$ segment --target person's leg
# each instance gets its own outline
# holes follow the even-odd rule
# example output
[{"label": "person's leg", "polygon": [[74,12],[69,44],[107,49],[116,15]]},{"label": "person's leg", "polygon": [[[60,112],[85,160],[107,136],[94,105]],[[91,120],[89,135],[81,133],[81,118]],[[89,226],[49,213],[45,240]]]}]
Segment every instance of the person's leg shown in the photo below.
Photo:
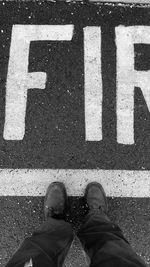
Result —
[{"label": "person's leg", "polygon": [[91,260],[91,267],[97,267],[101,266],[106,267],[117,267],[115,266],[124,267],[144,267],[146,266],[139,256],[135,253],[131,247],[126,239],[125,239],[121,230],[117,225],[111,222],[107,216],[107,201],[105,193],[101,185],[97,183],[90,183],[86,189],[85,196],[87,203],[89,207],[89,212],[86,217],[84,223],[81,227],[78,233],[78,236],[80,239]]},{"label": "person's leg", "polygon": [[42,267],[52,267],[61,266],[70,247],[71,243],[73,239],[73,234],[72,229],[70,224],[64,221],[64,209],[65,211],[67,197],[64,185],[58,182],[51,183],[47,191],[44,204],[44,211],[46,220],[40,228],[40,229],[33,233],[31,237],[25,239],[21,246],[8,263],[5,267],[21,267],[25,266]]}]

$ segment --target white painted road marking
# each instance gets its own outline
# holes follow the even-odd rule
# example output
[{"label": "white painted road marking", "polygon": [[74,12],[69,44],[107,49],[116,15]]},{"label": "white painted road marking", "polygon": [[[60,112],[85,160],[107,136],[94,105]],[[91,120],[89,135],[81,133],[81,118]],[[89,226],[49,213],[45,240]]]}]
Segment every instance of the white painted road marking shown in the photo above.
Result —
[{"label": "white painted road marking", "polygon": [[[10,55],[8,67],[8,72],[6,86],[6,98],[5,117],[4,132],[3,136],[5,140],[23,140],[25,132],[25,122],[27,98],[27,93],[28,89],[37,88],[44,89],[46,82],[46,72],[34,72],[28,73],[29,53],[31,41],[51,40],[52,41],[72,41],[74,25],[13,25],[10,50]],[[134,44],[150,44],[150,26],[124,26],[122,25],[115,28],[116,35],[117,59],[117,94],[116,92],[117,103],[116,111],[117,117],[117,142],[126,145],[134,144],[134,87],[140,87],[144,96],[147,105],[150,111],[150,70],[146,71],[136,71],[134,67],[135,64],[134,59]],[[101,57],[101,27],[97,26],[88,26],[83,29],[84,33],[84,65],[85,87],[85,141],[102,141],[102,135],[102,80]]]},{"label": "white painted road marking", "polygon": [[33,170],[31,169],[0,169],[0,196],[44,196],[47,188],[50,183],[54,181],[61,181],[65,183],[67,189],[68,195],[75,196],[82,196],[85,188],[88,183],[94,181],[100,182],[103,186],[107,195],[113,197],[150,197],[150,171],[120,170],[99,170],[95,169],[91,170],[74,169],[46,169],[42,170],[38,169]]},{"label": "white painted road marking", "polygon": [[117,3],[119,2],[120,5],[122,5],[126,3],[135,4],[137,3],[142,4],[150,4],[150,1],[148,0],[90,0],[88,1],[92,3],[96,2],[94,3],[98,2],[96,3],[105,2],[107,5],[109,1],[110,2]]},{"label": "white painted road marking", "polygon": [[84,63],[85,85],[85,125],[86,135],[85,139],[88,141],[98,141],[102,140],[102,82],[101,59],[101,28],[99,27],[88,27],[84,28]]},{"label": "white painted road marking", "polygon": [[150,26],[132,26],[126,27],[121,25],[121,26],[115,28],[116,34],[117,56],[117,139],[118,143],[127,144],[134,144],[134,91],[135,87],[140,87],[144,96],[147,106],[150,112],[150,70],[146,71],[136,71],[134,68],[134,44],[150,44]]},{"label": "white painted road marking", "polygon": [[8,69],[8,73],[6,87],[6,115],[4,129],[4,139],[9,140],[21,140],[24,138],[25,130],[25,118],[26,112],[27,94],[27,90],[33,88],[44,89],[46,81],[46,72],[36,72],[28,73],[29,48],[31,41],[42,41],[40,40],[49,41],[69,41],[72,39],[74,26],[72,25],[13,25],[12,32],[10,51],[10,55]]}]

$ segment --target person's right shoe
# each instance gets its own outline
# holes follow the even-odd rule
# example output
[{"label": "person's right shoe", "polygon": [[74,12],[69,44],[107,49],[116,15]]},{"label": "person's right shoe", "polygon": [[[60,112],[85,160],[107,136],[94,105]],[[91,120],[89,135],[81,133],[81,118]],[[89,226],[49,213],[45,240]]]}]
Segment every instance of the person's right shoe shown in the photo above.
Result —
[{"label": "person's right shoe", "polygon": [[107,214],[108,209],[108,205],[106,195],[104,190],[101,184],[96,182],[92,182],[88,184],[85,190],[85,192],[84,196],[88,205],[90,211],[93,210],[100,210],[104,213]]}]

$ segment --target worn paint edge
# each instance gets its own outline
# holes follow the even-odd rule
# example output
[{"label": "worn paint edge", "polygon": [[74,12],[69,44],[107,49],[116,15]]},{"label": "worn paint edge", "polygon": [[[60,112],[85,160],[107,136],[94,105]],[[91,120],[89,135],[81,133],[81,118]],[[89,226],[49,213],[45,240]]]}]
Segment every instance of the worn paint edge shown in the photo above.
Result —
[{"label": "worn paint edge", "polygon": [[50,183],[54,181],[60,181],[65,183],[68,195],[73,196],[83,196],[85,188],[88,183],[94,181],[100,182],[103,186],[107,195],[111,197],[150,197],[150,171],[116,170],[84,169],[20,169],[0,169],[0,196],[44,196],[47,188]]},{"label": "worn paint edge", "polygon": [[142,7],[143,6],[150,6],[150,4],[149,0],[0,0],[0,2],[6,3],[9,2],[16,2],[20,3],[23,2],[27,3],[29,2],[38,4],[39,2],[41,6],[41,3],[51,2],[52,3],[59,3],[64,2],[69,4],[70,3],[77,3],[86,4],[90,3],[101,4],[110,5],[108,4],[115,5],[122,5],[120,6],[129,5],[134,6],[134,5],[138,6],[138,5]]},{"label": "worn paint edge", "polygon": [[112,3],[120,3],[120,4],[124,3],[139,4],[150,4],[149,0],[89,0],[89,2],[101,3],[105,3],[103,2],[107,3],[111,2]]}]

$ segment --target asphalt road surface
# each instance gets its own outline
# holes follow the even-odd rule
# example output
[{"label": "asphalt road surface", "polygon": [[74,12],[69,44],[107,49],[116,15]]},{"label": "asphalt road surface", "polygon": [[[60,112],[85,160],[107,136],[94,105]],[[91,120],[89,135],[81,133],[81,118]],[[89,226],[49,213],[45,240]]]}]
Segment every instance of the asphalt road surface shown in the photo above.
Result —
[{"label": "asphalt road surface", "polygon": [[[102,183],[109,198],[109,215],[112,220],[119,224],[126,237],[136,251],[150,267],[150,205],[150,113],[149,89],[150,51],[150,6],[139,4],[92,3],[86,4],[81,2],[71,3],[42,1],[30,2],[0,1],[0,8],[0,265],[4,266],[26,236],[30,235],[43,222],[43,198],[47,185],[56,179],[65,181],[70,198],[70,207],[68,211],[68,220],[73,226],[74,232],[78,229],[86,211],[82,197],[85,186],[89,181],[96,180]],[[86,266],[86,258],[77,240],[75,240],[67,259],[65,266]]]}]

